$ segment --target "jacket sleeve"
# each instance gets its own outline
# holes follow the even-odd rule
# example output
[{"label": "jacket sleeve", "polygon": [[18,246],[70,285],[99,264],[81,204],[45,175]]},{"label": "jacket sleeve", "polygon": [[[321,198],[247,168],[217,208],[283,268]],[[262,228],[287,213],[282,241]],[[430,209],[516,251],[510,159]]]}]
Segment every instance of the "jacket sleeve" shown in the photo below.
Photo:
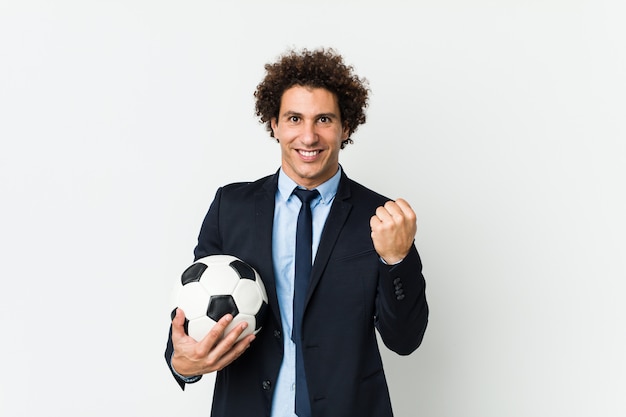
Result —
[{"label": "jacket sleeve", "polygon": [[[215,197],[204,219],[198,239],[198,243],[194,251],[194,260],[198,259],[211,254],[216,254],[220,253],[219,244],[219,230],[218,226],[219,210],[222,189],[220,188],[217,192]],[[173,376],[183,391],[186,383],[193,383],[199,381],[202,376],[197,376],[186,378],[178,374],[173,368],[171,362],[174,350],[171,336],[172,330],[170,324],[168,339],[165,354],[165,360]]]},{"label": "jacket sleeve", "polygon": [[391,266],[380,262],[379,271],[378,296],[377,294],[375,324],[385,345],[391,350],[401,355],[408,355],[414,351],[420,346],[427,326],[429,311],[425,293],[425,282],[422,272],[422,266],[420,258],[414,245],[407,256],[398,264]]}]

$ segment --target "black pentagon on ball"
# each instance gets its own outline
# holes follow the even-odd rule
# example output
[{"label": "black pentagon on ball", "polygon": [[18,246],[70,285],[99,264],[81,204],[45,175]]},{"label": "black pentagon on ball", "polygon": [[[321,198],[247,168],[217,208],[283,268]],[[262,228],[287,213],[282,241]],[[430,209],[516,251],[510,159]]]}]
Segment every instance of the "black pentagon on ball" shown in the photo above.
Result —
[{"label": "black pentagon on ball", "polygon": [[207,316],[216,322],[222,317],[226,314],[230,313],[233,317],[237,315],[239,311],[232,296],[230,295],[219,295],[210,297],[207,312]]},{"label": "black pentagon on ball", "polygon": [[255,321],[256,325],[255,327],[255,331],[258,331],[262,326],[264,322],[268,308],[268,305],[264,300],[259,310],[255,316]]},{"label": "black pentagon on ball", "polygon": [[185,270],[182,275],[181,278],[182,285],[185,285],[191,282],[199,282],[202,275],[207,268],[207,265],[200,263],[194,263]]},{"label": "black pentagon on ball", "polygon": [[234,260],[229,264],[238,274],[241,279],[249,279],[255,281],[256,279],[255,273],[252,267],[240,260]]}]

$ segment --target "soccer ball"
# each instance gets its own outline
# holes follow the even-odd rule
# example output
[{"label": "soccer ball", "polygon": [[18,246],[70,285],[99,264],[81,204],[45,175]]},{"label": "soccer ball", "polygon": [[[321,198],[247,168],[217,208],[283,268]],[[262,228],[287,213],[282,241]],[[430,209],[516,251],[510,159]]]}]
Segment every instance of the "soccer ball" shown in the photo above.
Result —
[{"label": "soccer ball", "polygon": [[[185,332],[197,341],[201,341],[221,317],[228,313],[232,314],[234,318],[226,329],[225,334],[244,321],[248,323],[247,327],[237,340],[240,340],[250,334],[257,334],[260,330],[263,323],[268,306],[268,297],[263,283],[259,275],[252,267],[236,257],[228,255],[211,255],[197,260],[183,272],[180,283],[175,290],[176,306],[182,309],[185,314]],[[176,308],[174,308],[171,319],[175,316]]]}]

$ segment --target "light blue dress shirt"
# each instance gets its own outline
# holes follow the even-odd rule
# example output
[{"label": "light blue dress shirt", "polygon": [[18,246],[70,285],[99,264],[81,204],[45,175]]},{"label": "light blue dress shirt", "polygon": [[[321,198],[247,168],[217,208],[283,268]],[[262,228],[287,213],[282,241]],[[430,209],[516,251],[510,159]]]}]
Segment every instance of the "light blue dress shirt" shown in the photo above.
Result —
[{"label": "light blue dress shirt", "polygon": [[[295,361],[296,349],[291,337],[293,314],[294,273],[295,263],[295,244],[297,219],[302,202],[292,193],[297,184],[285,174],[281,168],[279,172],[278,183],[278,188],[275,198],[275,206],[272,241],[272,248],[276,287],[282,324],[284,347],[284,356],[275,387],[271,417],[294,417],[295,391]],[[313,230],[312,253],[315,258],[322,231],[337,191],[341,174],[341,167],[338,172],[330,179],[316,188],[320,194],[311,203]]]}]

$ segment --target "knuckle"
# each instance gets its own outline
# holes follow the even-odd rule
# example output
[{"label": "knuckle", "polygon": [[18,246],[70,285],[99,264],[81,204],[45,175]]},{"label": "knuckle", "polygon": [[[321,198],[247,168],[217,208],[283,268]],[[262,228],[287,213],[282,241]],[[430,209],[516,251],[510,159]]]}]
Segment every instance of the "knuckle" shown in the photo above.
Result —
[{"label": "knuckle", "polygon": [[220,326],[214,326],[210,331],[209,329],[208,335],[213,339],[218,339],[221,335],[223,331]]},{"label": "knuckle", "polygon": [[219,361],[219,357],[217,357],[214,355],[209,354],[206,358],[205,361],[205,365],[208,367],[212,369],[216,369],[220,365]]},{"label": "knuckle", "polygon": [[206,351],[205,353],[204,348],[203,350],[199,344],[190,352],[192,356],[192,358],[201,358],[206,355]]}]

